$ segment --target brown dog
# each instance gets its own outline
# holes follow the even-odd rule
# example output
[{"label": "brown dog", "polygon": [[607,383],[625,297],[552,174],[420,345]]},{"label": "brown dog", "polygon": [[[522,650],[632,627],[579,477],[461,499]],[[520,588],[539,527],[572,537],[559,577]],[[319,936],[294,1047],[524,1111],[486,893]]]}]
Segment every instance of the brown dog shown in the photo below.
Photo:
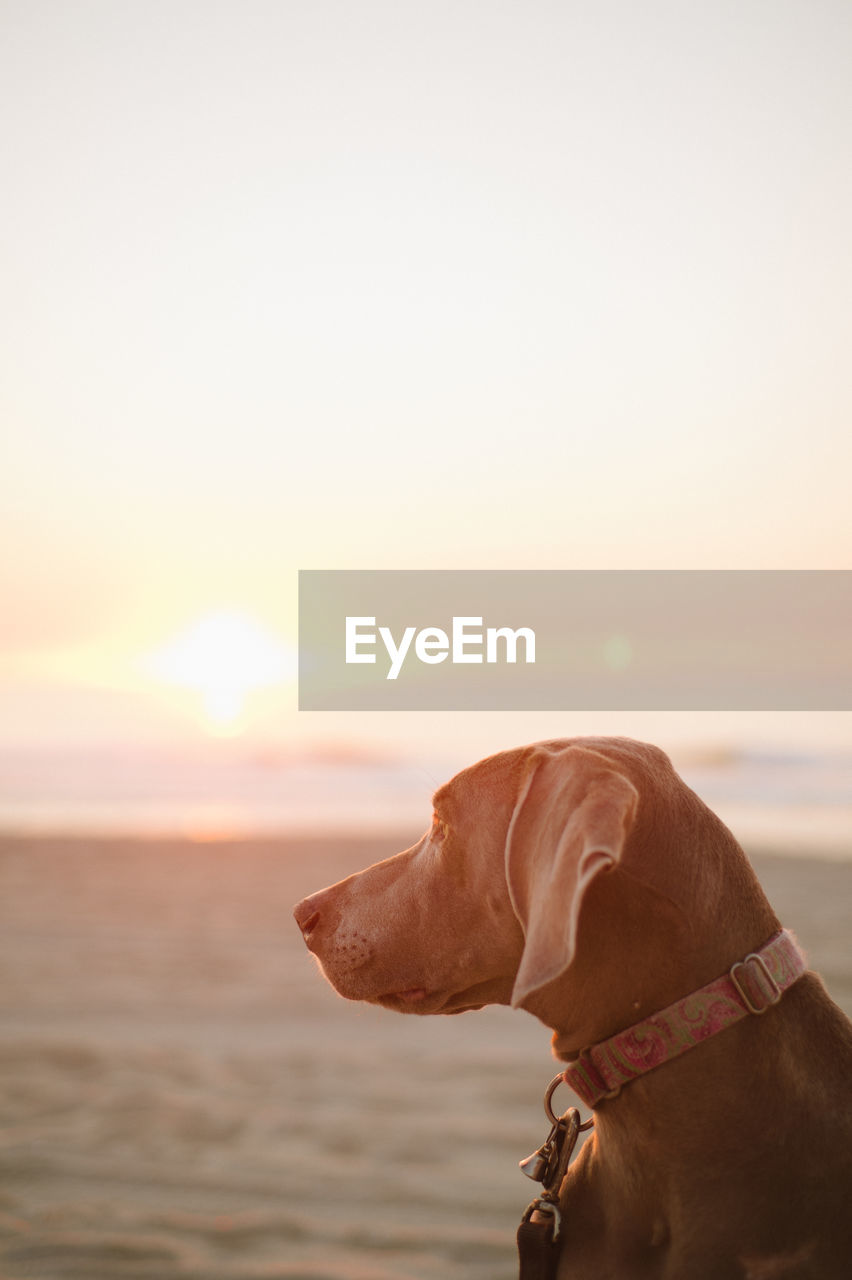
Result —
[{"label": "brown dog", "polygon": [[[677,776],[663,751],[624,739],[579,739],[541,743],[489,757],[459,774],[435,793],[433,827],[414,847],[306,899],[295,908],[296,921],[338,993],[404,1012],[449,1013],[500,1003],[523,1007],[553,1029],[553,1053],[566,1062],[720,978],[778,933],[780,927],[739,845],[724,825]],[[755,988],[739,983],[762,1017],[738,1010],[740,1020],[626,1084],[595,1105],[595,1131],[566,1175],[560,1198],[564,1220],[558,1276],[594,1280],[843,1280],[852,1274],[852,1027],[811,972],[782,991],[752,960],[734,970],[759,980]]]}]

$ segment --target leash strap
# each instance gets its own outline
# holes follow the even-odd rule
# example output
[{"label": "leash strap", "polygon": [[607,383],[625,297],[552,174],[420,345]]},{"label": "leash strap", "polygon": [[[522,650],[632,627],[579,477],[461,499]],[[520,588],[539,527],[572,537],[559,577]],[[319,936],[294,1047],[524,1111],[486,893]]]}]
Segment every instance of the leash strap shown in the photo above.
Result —
[{"label": "leash strap", "polygon": [[519,1280],[555,1280],[560,1250],[559,1243],[554,1237],[554,1227],[552,1219],[542,1222],[522,1221],[517,1232],[517,1242],[519,1257]]},{"label": "leash strap", "polygon": [[584,1051],[563,1071],[563,1079],[586,1105],[593,1108],[602,1100],[616,1096],[622,1086],[693,1048],[705,1040],[750,1015],[760,1015],[780,1000],[781,996],[806,970],[806,962],[793,936],[787,931],[780,931],[759,951],[734,964],[727,974],[647,1019]]}]

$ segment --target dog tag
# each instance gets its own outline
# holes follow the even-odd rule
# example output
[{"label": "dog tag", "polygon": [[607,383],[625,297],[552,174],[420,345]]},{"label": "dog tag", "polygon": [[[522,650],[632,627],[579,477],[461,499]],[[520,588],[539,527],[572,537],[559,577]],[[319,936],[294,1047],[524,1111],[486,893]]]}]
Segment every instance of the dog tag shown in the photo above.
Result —
[{"label": "dog tag", "polygon": [[556,1155],[559,1133],[559,1122],[557,1121],[553,1126],[544,1144],[536,1151],[519,1163],[520,1170],[530,1179],[537,1182],[544,1182],[549,1168],[552,1164]]},{"label": "dog tag", "polygon": [[546,1173],[549,1161],[549,1152],[547,1146],[541,1148],[520,1162],[519,1166],[522,1172],[533,1181],[542,1182]]}]

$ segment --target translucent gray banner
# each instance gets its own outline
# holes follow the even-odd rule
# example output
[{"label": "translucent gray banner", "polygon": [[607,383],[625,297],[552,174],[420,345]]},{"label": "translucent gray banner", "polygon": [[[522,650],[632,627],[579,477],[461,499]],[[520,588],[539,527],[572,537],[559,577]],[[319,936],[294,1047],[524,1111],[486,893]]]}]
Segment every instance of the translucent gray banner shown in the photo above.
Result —
[{"label": "translucent gray banner", "polygon": [[299,708],[312,710],[852,710],[852,571],[301,571],[299,577]]}]

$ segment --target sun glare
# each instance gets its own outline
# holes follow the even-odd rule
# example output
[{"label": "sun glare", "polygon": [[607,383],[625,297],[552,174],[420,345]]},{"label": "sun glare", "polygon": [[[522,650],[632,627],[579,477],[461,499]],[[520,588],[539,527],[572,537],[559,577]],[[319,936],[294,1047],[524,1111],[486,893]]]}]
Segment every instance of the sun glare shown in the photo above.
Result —
[{"label": "sun glare", "polygon": [[232,734],[241,732],[246,695],[254,690],[282,683],[294,674],[293,655],[255,620],[245,614],[221,612],[204,616],[163,648],[148,656],[143,663],[146,672],[159,681],[186,689],[196,690],[201,696],[205,720],[209,728],[215,732]]}]

